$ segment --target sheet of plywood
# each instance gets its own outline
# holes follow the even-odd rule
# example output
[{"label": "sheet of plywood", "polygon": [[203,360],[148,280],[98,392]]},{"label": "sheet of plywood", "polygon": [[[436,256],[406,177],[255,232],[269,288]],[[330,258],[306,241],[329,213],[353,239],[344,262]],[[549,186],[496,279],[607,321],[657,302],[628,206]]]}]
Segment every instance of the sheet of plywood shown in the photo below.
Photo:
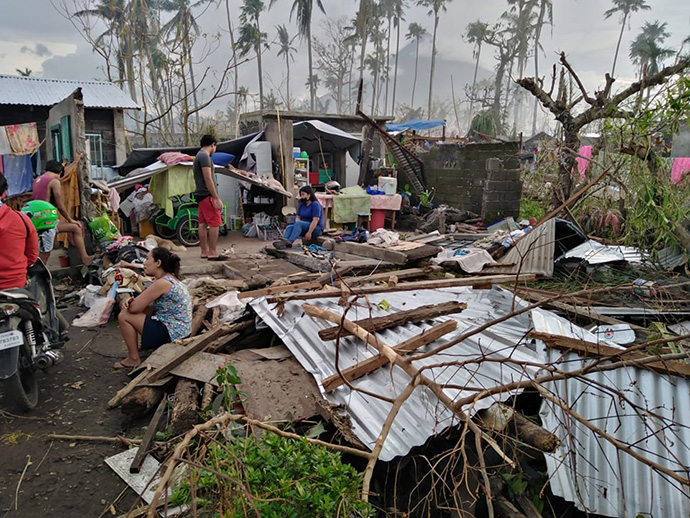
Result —
[{"label": "sheet of plywood", "polygon": [[254,350],[242,350],[224,357],[234,365],[242,382],[238,388],[247,394],[244,403],[245,410],[248,416],[261,421],[292,421],[301,417],[310,417],[320,413],[315,401],[322,398],[314,379],[293,357],[279,360],[270,360],[260,359]]}]

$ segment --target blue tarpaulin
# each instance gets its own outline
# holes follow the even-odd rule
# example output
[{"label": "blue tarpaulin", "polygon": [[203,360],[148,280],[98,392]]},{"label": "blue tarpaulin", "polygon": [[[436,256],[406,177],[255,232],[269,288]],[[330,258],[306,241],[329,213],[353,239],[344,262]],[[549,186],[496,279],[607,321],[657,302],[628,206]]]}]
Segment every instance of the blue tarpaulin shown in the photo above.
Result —
[{"label": "blue tarpaulin", "polygon": [[387,131],[396,132],[408,130],[408,129],[417,131],[428,130],[441,126],[445,126],[446,122],[443,120],[412,120],[401,123],[391,123],[387,124]]}]

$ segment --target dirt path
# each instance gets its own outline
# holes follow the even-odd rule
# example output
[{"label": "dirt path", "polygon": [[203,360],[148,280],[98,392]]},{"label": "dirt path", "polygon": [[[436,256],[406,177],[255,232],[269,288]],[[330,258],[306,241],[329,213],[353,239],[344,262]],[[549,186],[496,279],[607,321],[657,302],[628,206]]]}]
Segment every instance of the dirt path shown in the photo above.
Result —
[{"label": "dirt path", "polygon": [[[117,515],[128,510],[136,496],[104,462],[105,458],[123,451],[124,445],[114,443],[54,441],[45,438],[48,433],[77,435],[141,437],[147,420],[132,421],[119,410],[107,410],[107,402],[128,380],[126,373],[112,369],[114,362],[124,357],[124,349],[116,323],[112,322],[103,328],[89,329],[70,328],[71,339],[64,348],[65,360],[39,377],[40,397],[37,409],[30,414],[18,416],[7,413],[4,397],[0,394],[0,454],[3,462],[0,468],[0,512],[7,517],[56,517],[81,516],[88,517],[111,516],[110,506],[114,501]],[[64,313],[70,320],[77,312],[72,307]]]}]

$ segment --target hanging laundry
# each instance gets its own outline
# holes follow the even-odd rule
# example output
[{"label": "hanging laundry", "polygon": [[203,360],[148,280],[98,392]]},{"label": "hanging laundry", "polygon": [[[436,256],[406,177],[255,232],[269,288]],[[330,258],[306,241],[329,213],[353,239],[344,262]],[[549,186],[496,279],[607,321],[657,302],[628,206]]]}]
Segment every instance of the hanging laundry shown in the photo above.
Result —
[{"label": "hanging laundry", "polygon": [[672,183],[677,184],[681,181],[684,174],[690,171],[690,157],[676,157],[673,162],[671,174]]},{"label": "hanging laundry", "polygon": [[4,155],[2,158],[3,166],[2,168],[8,184],[8,196],[18,195],[31,190],[32,186],[33,173],[34,173],[31,161],[31,157],[29,154],[20,156]]},{"label": "hanging laundry", "polygon": [[593,146],[581,146],[578,153],[580,156],[576,157],[577,164],[580,182],[584,181],[585,177],[585,173],[590,161],[589,158],[591,158]]},{"label": "hanging laundry", "polygon": [[21,155],[32,154],[39,149],[40,145],[36,123],[30,123],[10,125],[4,127],[12,154],[16,156]]},{"label": "hanging laundry", "polygon": [[12,154],[12,150],[7,136],[7,133],[3,125],[0,129],[0,155],[8,155]]}]

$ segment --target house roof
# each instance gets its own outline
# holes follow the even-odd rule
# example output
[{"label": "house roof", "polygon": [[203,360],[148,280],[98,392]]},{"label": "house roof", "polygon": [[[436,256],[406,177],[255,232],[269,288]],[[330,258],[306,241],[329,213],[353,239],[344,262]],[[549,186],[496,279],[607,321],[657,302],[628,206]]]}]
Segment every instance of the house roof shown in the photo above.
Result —
[{"label": "house roof", "polygon": [[0,75],[0,105],[52,106],[60,102],[69,96],[78,88],[82,88],[85,108],[132,109],[139,109],[138,105],[123,91],[114,84],[109,82],[60,80],[4,75]]}]

